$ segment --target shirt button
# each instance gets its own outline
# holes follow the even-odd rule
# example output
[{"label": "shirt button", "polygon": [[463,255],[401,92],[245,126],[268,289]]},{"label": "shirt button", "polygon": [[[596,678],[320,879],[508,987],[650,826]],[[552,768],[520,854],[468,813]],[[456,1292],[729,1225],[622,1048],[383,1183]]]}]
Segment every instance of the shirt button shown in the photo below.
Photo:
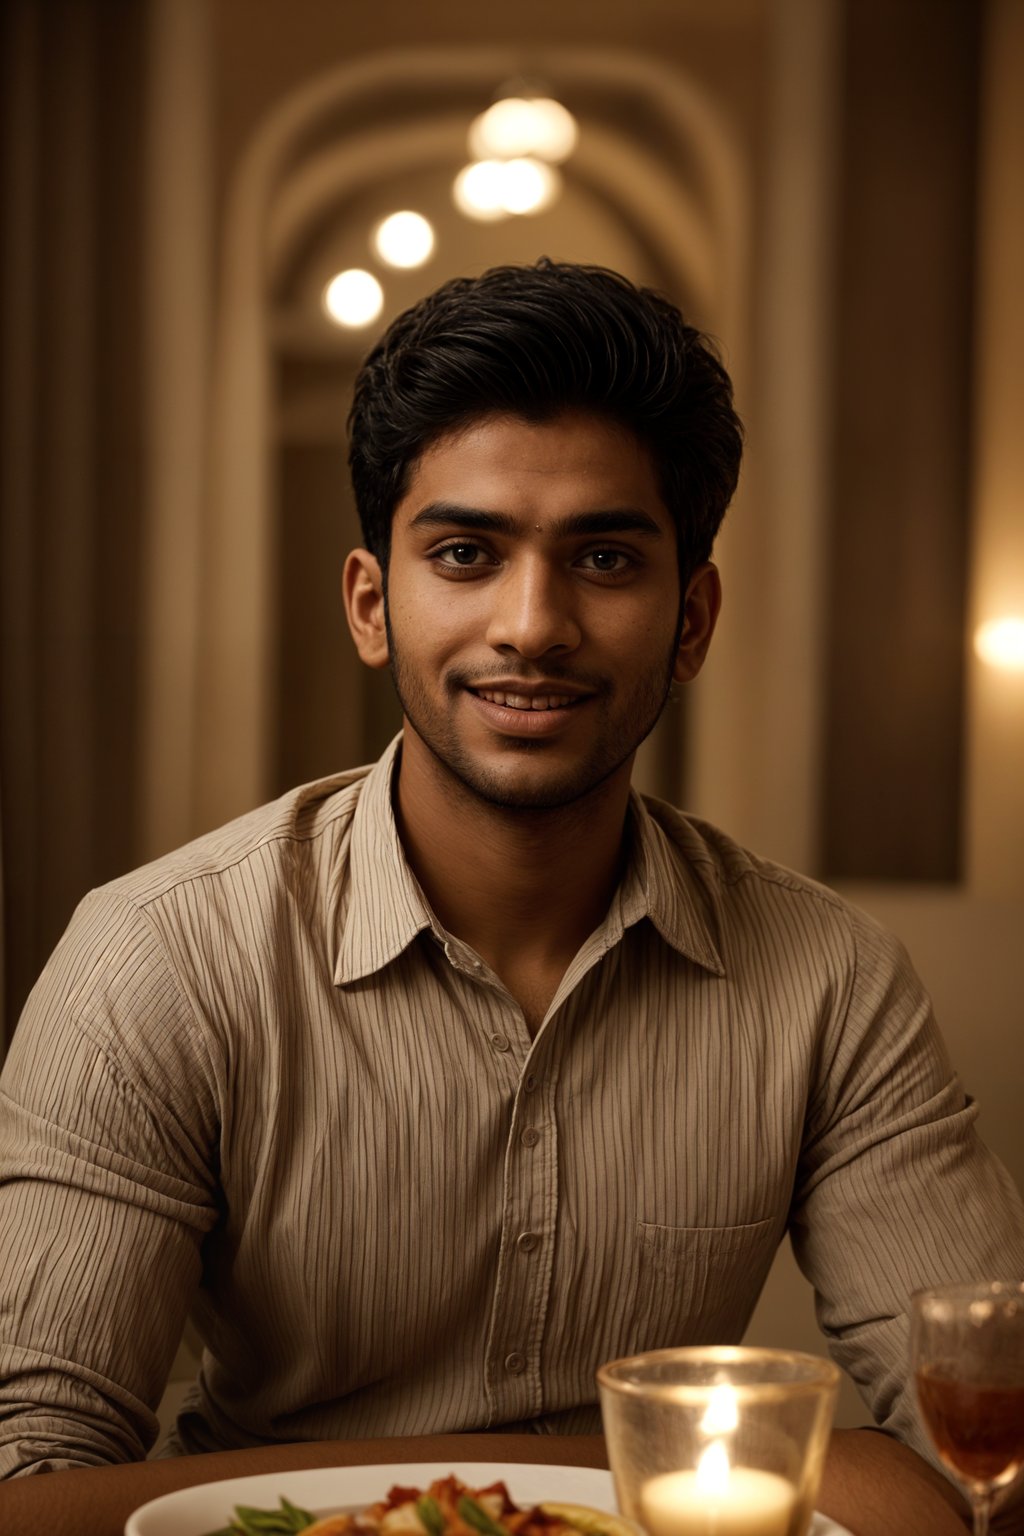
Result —
[{"label": "shirt button", "polygon": [[539,1237],[537,1233],[531,1231],[527,1231],[520,1234],[517,1239],[517,1245],[520,1251],[527,1253],[534,1251],[537,1247],[539,1242]]},{"label": "shirt button", "polygon": [[533,1147],[540,1141],[540,1133],[536,1128],[530,1127],[523,1131],[521,1138],[522,1144],[527,1147]]},{"label": "shirt button", "polygon": [[510,1047],[509,1039],[500,1033],[495,1033],[490,1036],[490,1041],[495,1050],[502,1052],[508,1051]]},{"label": "shirt button", "polygon": [[533,1093],[536,1089],[539,1081],[535,1073],[528,1073],[524,1081],[524,1088],[526,1093]]},{"label": "shirt button", "polygon": [[504,1364],[509,1373],[515,1375],[521,1374],[526,1368],[526,1360],[523,1354],[517,1352],[513,1352],[506,1356]]}]

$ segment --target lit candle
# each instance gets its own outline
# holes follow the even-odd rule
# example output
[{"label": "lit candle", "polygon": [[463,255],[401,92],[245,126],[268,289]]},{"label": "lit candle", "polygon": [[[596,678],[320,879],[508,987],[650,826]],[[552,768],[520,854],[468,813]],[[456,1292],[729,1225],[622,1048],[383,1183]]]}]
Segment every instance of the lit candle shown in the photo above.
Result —
[{"label": "lit candle", "polygon": [[796,1496],[794,1486],[776,1474],[748,1468],[731,1468],[725,1445],[717,1440],[704,1451],[696,1469],[659,1475],[646,1483],[641,1491],[642,1520],[650,1536],[785,1536],[791,1526]]}]

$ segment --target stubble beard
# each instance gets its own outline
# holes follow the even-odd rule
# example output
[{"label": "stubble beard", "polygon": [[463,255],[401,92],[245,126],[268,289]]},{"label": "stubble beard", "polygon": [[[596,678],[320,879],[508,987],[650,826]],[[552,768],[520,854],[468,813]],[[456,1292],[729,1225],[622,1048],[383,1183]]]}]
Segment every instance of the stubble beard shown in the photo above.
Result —
[{"label": "stubble beard", "polygon": [[389,628],[392,680],[405,717],[446,774],[477,801],[501,810],[526,813],[562,810],[585,799],[621,768],[655,727],[668,698],[672,679],[672,651],[663,669],[648,674],[634,691],[633,701],[619,720],[615,720],[614,693],[607,683],[599,683],[583,708],[603,711],[605,723],[589,755],[567,766],[561,775],[526,784],[516,772],[516,762],[542,757],[554,744],[529,738],[498,737],[495,743],[510,763],[509,774],[487,768],[462,742],[454,722],[461,695],[465,693],[470,679],[450,672],[442,683],[447,707],[440,711],[405,667]]}]

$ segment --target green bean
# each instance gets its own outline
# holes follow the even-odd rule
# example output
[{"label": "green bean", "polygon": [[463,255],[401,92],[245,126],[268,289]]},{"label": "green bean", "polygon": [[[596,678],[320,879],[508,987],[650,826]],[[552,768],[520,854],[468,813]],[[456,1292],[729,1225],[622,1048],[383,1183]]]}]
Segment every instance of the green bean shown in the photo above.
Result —
[{"label": "green bean", "polygon": [[457,1508],[459,1514],[466,1523],[485,1536],[509,1536],[507,1530],[490,1516],[482,1506],[467,1496],[459,1498]]},{"label": "green bean", "polygon": [[283,1496],[278,1510],[266,1510],[243,1506],[235,1506],[233,1523],[209,1536],[296,1536],[315,1522],[315,1516],[293,1504]]},{"label": "green bean", "polygon": [[281,1496],[281,1506],[293,1520],[293,1528],[294,1532],[300,1532],[316,1522],[316,1517],[311,1513],[291,1503],[286,1496]]},{"label": "green bean", "polygon": [[289,1516],[282,1510],[264,1510],[238,1505],[235,1510],[236,1518],[247,1536],[291,1536],[296,1528]]},{"label": "green bean", "polygon": [[429,1536],[444,1536],[445,1526],[444,1514],[436,1499],[428,1495],[424,1495],[417,1500],[416,1507],[420,1520]]}]

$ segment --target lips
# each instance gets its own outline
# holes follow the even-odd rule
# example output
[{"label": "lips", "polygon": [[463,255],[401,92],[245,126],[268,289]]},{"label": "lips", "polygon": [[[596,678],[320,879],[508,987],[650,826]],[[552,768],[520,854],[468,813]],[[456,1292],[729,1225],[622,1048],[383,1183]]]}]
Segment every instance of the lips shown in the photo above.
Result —
[{"label": "lips", "polygon": [[486,702],[506,708],[534,712],[540,712],[564,708],[579,702],[579,696],[560,694],[524,694],[498,690],[477,688],[470,691]]},{"label": "lips", "polygon": [[558,738],[577,719],[579,708],[595,697],[595,690],[575,688],[569,684],[540,679],[530,683],[516,679],[497,679],[492,682],[473,684],[467,681],[463,685],[473,709],[487,728],[508,739],[537,741]]}]

